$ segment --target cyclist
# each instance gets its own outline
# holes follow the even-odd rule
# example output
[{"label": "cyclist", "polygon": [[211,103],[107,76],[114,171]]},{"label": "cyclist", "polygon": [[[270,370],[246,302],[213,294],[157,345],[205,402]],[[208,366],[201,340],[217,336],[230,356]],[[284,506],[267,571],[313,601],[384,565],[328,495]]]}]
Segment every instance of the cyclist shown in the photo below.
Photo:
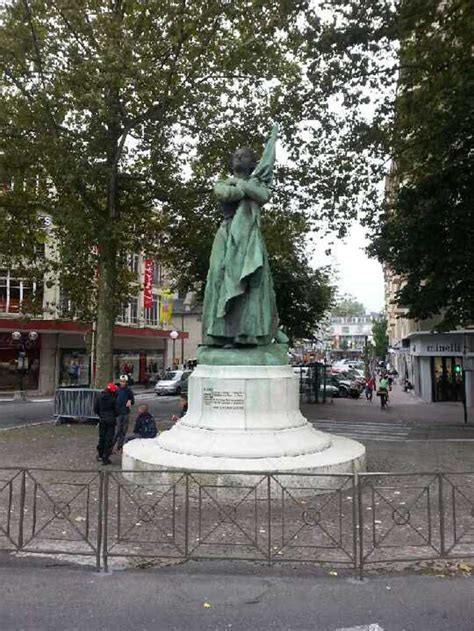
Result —
[{"label": "cyclist", "polygon": [[388,401],[389,381],[384,374],[379,381],[379,387],[377,393],[378,396],[380,396],[381,406],[383,408],[385,407]]}]

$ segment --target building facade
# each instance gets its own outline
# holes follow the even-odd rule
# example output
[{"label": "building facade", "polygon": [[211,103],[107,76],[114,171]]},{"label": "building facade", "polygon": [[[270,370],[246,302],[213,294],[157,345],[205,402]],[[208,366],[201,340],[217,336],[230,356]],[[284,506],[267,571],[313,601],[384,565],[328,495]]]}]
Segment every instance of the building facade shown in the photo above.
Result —
[{"label": "building facade", "polygon": [[[0,392],[17,390],[22,379],[24,389],[41,394],[51,394],[59,386],[90,386],[95,364],[93,351],[94,341],[94,323],[80,321],[70,317],[70,305],[63,299],[59,285],[37,287],[16,276],[12,270],[0,269]],[[180,354],[176,351],[188,337],[187,333],[180,329],[168,318],[163,322],[162,296],[168,280],[163,277],[159,262],[154,261],[151,282],[151,306],[144,308],[144,279],[145,258],[139,255],[131,255],[128,261],[130,268],[137,276],[141,289],[122,307],[114,331],[114,379],[126,373],[133,383],[146,383],[149,375],[180,363]],[[21,306],[33,292],[41,301],[43,307],[41,316],[26,317]],[[18,345],[11,335],[17,331],[25,338],[24,358],[20,356]],[[175,330],[179,333],[176,339],[169,335]],[[47,244],[44,255],[49,256]],[[29,340],[33,331],[35,339]]]},{"label": "building facade", "polygon": [[466,396],[466,404],[470,407],[474,407],[474,329],[461,329],[444,332],[436,332],[437,318],[416,321],[406,317],[406,310],[396,304],[396,294],[401,286],[401,279],[385,268],[385,298],[389,340],[390,360],[403,379],[408,379],[414,388],[415,393],[426,402],[461,402]]},{"label": "building facade", "polygon": [[361,356],[365,351],[365,345],[373,342],[372,328],[374,321],[381,316],[374,313],[360,316],[335,316],[331,317],[329,331],[329,338],[331,353],[337,356]]}]

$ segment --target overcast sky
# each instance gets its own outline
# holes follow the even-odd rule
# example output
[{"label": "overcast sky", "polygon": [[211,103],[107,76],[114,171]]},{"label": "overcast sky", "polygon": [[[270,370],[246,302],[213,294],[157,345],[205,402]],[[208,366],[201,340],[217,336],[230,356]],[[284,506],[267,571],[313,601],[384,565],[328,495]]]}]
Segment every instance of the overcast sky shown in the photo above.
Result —
[{"label": "overcast sky", "polygon": [[316,250],[313,260],[314,265],[318,266],[329,263],[337,273],[337,287],[339,293],[349,293],[365,305],[367,311],[382,312],[384,305],[384,290],[382,265],[373,259],[369,259],[364,250],[368,242],[365,236],[365,229],[357,223],[354,223],[349,230],[348,235],[344,240],[336,240],[332,248],[332,254],[328,257],[324,253],[328,243],[324,240],[316,241]]}]

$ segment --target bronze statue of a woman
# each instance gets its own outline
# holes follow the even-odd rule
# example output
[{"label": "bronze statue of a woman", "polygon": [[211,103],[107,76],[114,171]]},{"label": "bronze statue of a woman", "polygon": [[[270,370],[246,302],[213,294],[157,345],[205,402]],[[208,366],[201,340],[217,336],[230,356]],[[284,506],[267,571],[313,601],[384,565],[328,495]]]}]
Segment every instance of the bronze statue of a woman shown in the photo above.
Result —
[{"label": "bronze statue of a woman", "polygon": [[224,217],[215,237],[211,255],[205,293],[203,315],[203,345],[228,348],[271,344],[277,333],[278,317],[272,279],[266,247],[261,233],[260,207],[269,200],[275,154],[275,146],[278,129],[275,125],[258,165],[253,151],[246,147],[235,151],[232,160],[232,176],[216,183],[214,192],[221,205]]}]

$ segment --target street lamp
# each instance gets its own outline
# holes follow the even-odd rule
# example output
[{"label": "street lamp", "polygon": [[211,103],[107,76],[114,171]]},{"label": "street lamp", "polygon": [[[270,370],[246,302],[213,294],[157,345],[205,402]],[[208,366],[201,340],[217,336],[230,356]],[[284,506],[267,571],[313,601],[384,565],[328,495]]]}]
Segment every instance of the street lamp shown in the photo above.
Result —
[{"label": "street lamp", "polygon": [[179,335],[178,331],[174,330],[172,330],[169,334],[169,335],[173,342],[172,351],[173,356],[172,359],[172,367],[174,370],[175,358],[175,350],[176,340],[178,339]]},{"label": "street lamp", "polygon": [[18,349],[17,369],[19,380],[19,389],[15,396],[18,399],[25,400],[26,398],[24,387],[24,378],[29,368],[28,364],[27,349],[33,347],[38,338],[38,333],[35,331],[31,331],[27,333],[23,333],[19,331],[13,331],[11,335],[12,341]]}]

